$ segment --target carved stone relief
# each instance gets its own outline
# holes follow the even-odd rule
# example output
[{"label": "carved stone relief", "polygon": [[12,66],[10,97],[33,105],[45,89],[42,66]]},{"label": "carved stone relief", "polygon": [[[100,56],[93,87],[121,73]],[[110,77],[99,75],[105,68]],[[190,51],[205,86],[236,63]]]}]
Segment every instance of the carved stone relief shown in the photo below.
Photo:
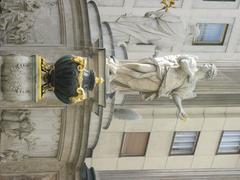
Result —
[{"label": "carved stone relief", "polygon": [[4,56],[2,57],[3,63],[1,67],[1,88],[3,99],[7,101],[32,101],[34,96],[33,97],[33,93],[35,93],[35,86],[33,86],[34,82],[33,65],[33,61],[31,57],[20,56],[14,55],[7,55],[9,56]]},{"label": "carved stone relief", "polygon": [[32,14],[36,9],[40,8],[40,4],[35,0],[1,0],[0,3],[0,9],[1,13],[0,18],[0,30],[1,34],[0,41],[2,43],[15,43],[20,44],[28,42],[28,38],[30,30],[34,24],[34,19],[32,15]]},{"label": "carved stone relief", "polygon": [[1,115],[0,128],[3,134],[4,133],[7,137],[12,138],[17,138],[20,140],[25,139],[31,134],[34,129],[34,125],[32,124],[30,118],[29,120],[30,111],[26,110],[16,110],[18,111],[12,110],[14,111],[8,110],[3,110]]},{"label": "carved stone relief", "polygon": [[[32,139],[30,138],[29,138],[31,134],[34,129],[33,124],[32,125],[30,118],[29,120],[30,111],[26,110],[3,110],[1,113],[0,126],[1,138],[3,133],[4,134],[7,140],[10,142],[14,141],[16,139],[22,143],[25,143],[28,148],[30,148],[34,144]],[[19,150],[10,149],[6,149],[1,147],[0,150],[0,162],[17,161],[27,158],[27,155],[24,155],[24,153],[19,151]]]},{"label": "carved stone relief", "polygon": [[24,43],[31,44],[56,44],[60,43],[60,23],[59,8],[57,4],[58,0],[0,0],[0,46],[3,44],[26,44]]},{"label": "carved stone relief", "polygon": [[42,174],[44,175],[16,175],[12,176],[8,175],[0,175],[0,179],[3,180],[57,180],[57,175],[55,174],[46,175]]},{"label": "carved stone relief", "polygon": [[20,153],[20,152],[12,150],[5,150],[4,152],[0,152],[0,163],[8,162],[13,161],[20,161],[25,159],[29,157],[28,156]]},{"label": "carved stone relief", "polygon": [[11,110],[1,110],[0,127],[0,162],[19,161],[27,158],[40,157],[56,157],[57,155],[60,136],[61,116],[61,110],[56,109],[33,109],[29,110],[23,109],[15,109]]}]

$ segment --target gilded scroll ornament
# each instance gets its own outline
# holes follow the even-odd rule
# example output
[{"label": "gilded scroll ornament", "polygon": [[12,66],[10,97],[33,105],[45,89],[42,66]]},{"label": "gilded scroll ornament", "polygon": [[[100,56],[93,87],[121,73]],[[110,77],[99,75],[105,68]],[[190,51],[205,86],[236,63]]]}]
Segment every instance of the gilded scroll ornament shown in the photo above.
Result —
[{"label": "gilded scroll ornament", "polygon": [[175,0],[162,0],[162,2],[161,2],[163,5],[165,10],[167,11],[170,9],[168,8],[174,7],[175,3]]}]

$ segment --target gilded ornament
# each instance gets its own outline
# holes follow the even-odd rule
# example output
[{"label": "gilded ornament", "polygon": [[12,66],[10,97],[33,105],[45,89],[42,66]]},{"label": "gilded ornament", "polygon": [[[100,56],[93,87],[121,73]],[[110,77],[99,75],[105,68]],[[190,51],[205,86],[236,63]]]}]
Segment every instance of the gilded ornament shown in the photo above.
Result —
[{"label": "gilded ornament", "polygon": [[174,7],[175,3],[175,0],[162,0],[162,2],[160,2],[164,5],[163,9],[166,9],[167,12],[169,10],[169,8]]},{"label": "gilded ornament", "polygon": [[101,77],[96,77],[95,80],[96,84],[102,84],[104,81],[105,80]]},{"label": "gilded ornament", "polygon": [[79,87],[77,90],[78,95],[70,98],[71,102],[73,103],[77,103],[81,102],[87,98],[87,96],[83,88]]}]

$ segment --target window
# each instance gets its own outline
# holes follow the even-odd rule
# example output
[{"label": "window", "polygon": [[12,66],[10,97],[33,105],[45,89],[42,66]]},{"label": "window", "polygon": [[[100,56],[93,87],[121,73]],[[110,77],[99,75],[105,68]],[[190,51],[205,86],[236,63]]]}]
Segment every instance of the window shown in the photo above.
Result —
[{"label": "window", "polygon": [[233,154],[240,153],[240,131],[224,131],[221,138],[218,149],[217,154]]},{"label": "window", "polygon": [[199,135],[199,132],[192,132],[188,131],[182,132],[178,131],[180,132],[175,132],[174,135],[172,144],[169,155],[193,155],[195,151]]},{"label": "window", "polygon": [[210,23],[200,23],[196,25],[198,27],[200,32],[198,36],[193,38],[193,45],[223,45],[226,33],[228,28],[228,24]]},{"label": "window", "polygon": [[214,1],[227,2],[235,2],[235,0],[202,0],[205,1]]},{"label": "window", "polygon": [[240,1],[238,0],[193,0],[192,2],[193,8],[197,8],[212,9],[238,9],[239,7]]},{"label": "window", "polygon": [[125,134],[124,132],[122,144],[120,155],[121,156],[145,156],[146,151],[150,133],[146,132],[126,132]]}]

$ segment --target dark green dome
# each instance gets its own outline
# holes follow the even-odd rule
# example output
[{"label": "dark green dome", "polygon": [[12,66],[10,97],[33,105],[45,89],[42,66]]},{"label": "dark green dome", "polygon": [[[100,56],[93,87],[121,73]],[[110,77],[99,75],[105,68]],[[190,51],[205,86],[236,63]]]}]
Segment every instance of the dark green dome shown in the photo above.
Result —
[{"label": "dark green dome", "polygon": [[[58,99],[64,103],[69,104],[73,103],[69,100],[73,97],[78,95],[77,90],[79,86],[78,75],[79,77],[78,64],[72,60],[75,56],[71,55],[67,55],[62,57],[58,60],[57,61],[54,66],[54,70],[51,73],[49,79],[50,83],[54,88],[54,92]],[[83,79],[83,86],[82,88],[87,91],[90,90],[94,89],[95,80],[95,76],[93,71],[84,70]]]}]

